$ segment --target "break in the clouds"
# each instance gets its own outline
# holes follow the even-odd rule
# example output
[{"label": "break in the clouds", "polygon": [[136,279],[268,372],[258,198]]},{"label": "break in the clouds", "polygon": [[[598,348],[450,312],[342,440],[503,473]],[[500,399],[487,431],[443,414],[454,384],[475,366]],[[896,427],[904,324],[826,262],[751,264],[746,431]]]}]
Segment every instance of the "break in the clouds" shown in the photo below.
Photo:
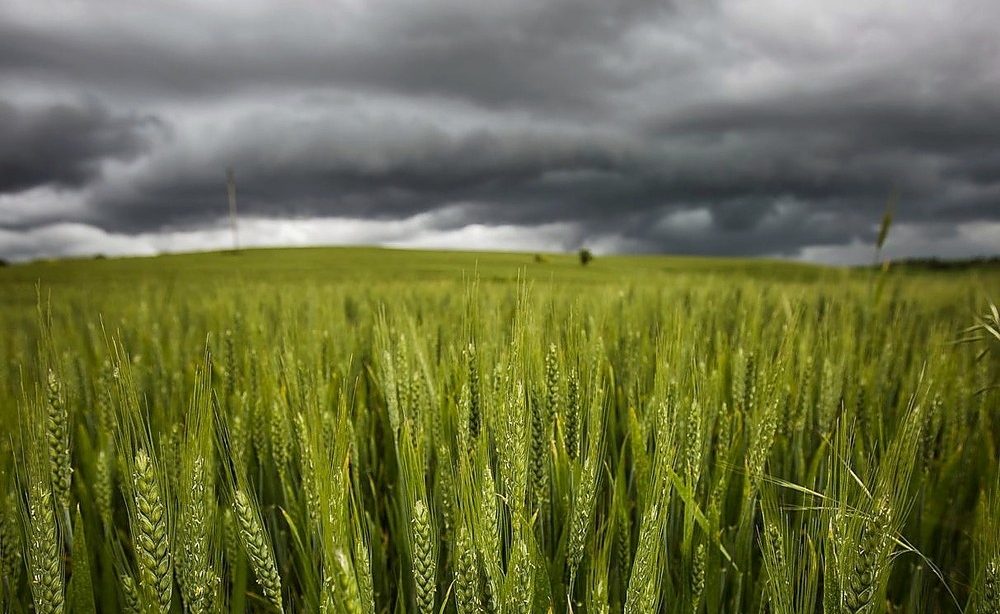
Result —
[{"label": "break in the clouds", "polygon": [[225,168],[235,168],[244,241],[253,245],[374,244],[424,247],[565,250],[585,245],[601,251],[781,256],[831,262],[867,261],[889,193],[898,193],[897,224],[885,251],[888,256],[970,256],[1000,252],[1000,5],[993,0],[866,1],[710,0],[515,0],[490,4],[464,0],[127,2],[123,0],[9,0],[0,5],[0,258],[16,260],[63,255],[149,253],[226,247]]}]

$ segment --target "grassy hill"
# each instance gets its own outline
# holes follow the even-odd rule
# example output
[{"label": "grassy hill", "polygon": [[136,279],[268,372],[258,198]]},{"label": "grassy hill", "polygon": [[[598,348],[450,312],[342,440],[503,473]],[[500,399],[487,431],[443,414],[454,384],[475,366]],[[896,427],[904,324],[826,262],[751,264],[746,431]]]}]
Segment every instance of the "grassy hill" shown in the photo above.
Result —
[{"label": "grassy hill", "polygon": [[599,256],[585,267],[581,265],[576,254],[543,254],[541,263],[531,253],[438,251],[358,247],[319,247],[311,248],[250,249],[237,252],[206,252],[131,258],[46,260],[0,269],[0,282],[70,284],[83,281],[122,283],[155,274],[180,281],[221,281],[249,279],[282,282],[306,281],[324,283],[355,280],[390,281],[438,281],[477,277],[487,280],[511,281],[523,278],[528,280],[585,283],[603,282],[652,281],[679,274],[699,273],[748,275],[757,277],[797,280],[813,280],[841,272],[837,269],[780,260],[662,256]]}]

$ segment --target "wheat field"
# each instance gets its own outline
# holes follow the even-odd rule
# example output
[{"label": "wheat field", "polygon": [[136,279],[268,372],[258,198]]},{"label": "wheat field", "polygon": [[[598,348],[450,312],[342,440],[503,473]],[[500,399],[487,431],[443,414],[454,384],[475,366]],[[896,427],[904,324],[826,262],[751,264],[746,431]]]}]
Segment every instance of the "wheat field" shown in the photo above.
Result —
[{"label": "wheat field", "polygon": [[371,250],[303,250],[24,265],[0,269],[0,484],[0,599],[4,612],[238,612],[437,613],[1000,612],[1000,335],[994,301],[1000,276],[995,270],[942,273],[849,271],[783,263],[642,258],[598,258],[585,268],[566,255],[535,264],[528,255],[425,254]]}]

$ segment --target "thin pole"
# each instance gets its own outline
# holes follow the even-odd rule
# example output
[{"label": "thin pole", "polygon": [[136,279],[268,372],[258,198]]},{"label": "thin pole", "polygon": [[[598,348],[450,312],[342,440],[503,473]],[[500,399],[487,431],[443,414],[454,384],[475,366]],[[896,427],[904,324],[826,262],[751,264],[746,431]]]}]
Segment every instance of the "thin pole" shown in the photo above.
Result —
[{"label": "thin pole", "polygon": [[236,192],[234,171],[230,167],[227,171],[227,187],[230,217],[233,239],[233,247],[234,251],[239,251],[238,229],[237,222],[237,213]]}]

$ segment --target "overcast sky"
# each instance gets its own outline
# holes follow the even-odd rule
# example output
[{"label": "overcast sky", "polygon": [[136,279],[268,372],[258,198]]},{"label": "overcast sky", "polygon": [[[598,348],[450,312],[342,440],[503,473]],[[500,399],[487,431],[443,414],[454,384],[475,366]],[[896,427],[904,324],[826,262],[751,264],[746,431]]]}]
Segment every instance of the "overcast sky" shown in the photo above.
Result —
[{"label": "overcast sky", "polygon": [[894,189],[900,197],[886,255],[959,257],[1000,253],[1000,4],[995,0],[271,0],[3,0],[0,4],[0,258],[13,261],[63,255],[155,253],[229,247],[224,169],[235,168],[244,245],[371,244],[424,247],[621,252],[777,256],[838,263],[870,261],[885,202]]}]

